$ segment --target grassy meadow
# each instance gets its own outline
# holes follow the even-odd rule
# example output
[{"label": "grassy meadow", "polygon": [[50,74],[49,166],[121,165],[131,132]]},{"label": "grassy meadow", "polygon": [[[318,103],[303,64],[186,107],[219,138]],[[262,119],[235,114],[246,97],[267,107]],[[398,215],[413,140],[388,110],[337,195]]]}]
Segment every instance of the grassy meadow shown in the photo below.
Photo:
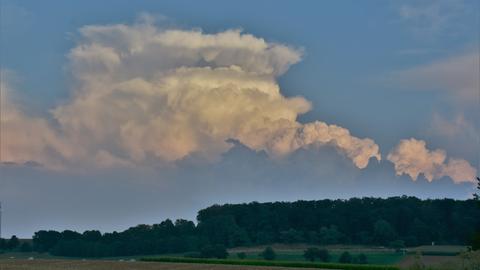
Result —
[{"label": "grassy meadow", "polygon": [[[329,248],[330,258],[330,262],[338,262],[340,256],[342,252],[347,251],[354,257],[356,257],[361,254],[366,254],[368,263],[372,264],[391,265],[399,263],[407,255],[388,249],[373,249],[369,248],[347,247],[343,248],[337,247],[335,248]],[[299,248],[296,249],[276,249],[276,260],[283,261],[305,261],[303,254],[305,249]],[[255,260],[261,260],[260,253],[263,251],[259,249],[251,250],[237,250],[235,249],[229,252],[229,259],[238,259],[238,253],[245,252],[246,256],[246,259]]]},{"label": "grassy meadow", "polygon": [[[332,246],[328,247],[331,257],[330,263],[308,262],[303,258],[303,251],[306,246],[300,245],[296,246],[274,245],[277,256],[274,261],[266,261],[260,258],[259,254],[264,247],[237,248],[229,250],[229,257],[225,260],[213,260],[185,258],[183,253],[158,256],[130,256],[90,259],[57,257],[46,254],[32,253],[6,253],[0,254],[0,270],[55,270],[59,269],[84,270],[136,269],[140,270],[159,269],[205,270],[252,269],[261,269],[265,270],[276,269],[304,269],[308,268],[323,269],[346,269],[359,270],[392,269],[441,270],[456,270],[458,266],[463,266],[467,269],[480,269],[472,267],[480,267],[480,257],[478,251],[473,257],[464,253],[460,255],[453,255],[466,250],[465,246],[422,246],[408,249],[408,252],[403,253],[396,252],[390,249],[354,246]],[[338,264],[338,257],[344,250],[355,256],[362,253],[366,255],[369,265],[350,264],[346,265]],[[236,254],[243,252],[248,256],[241,261]],[[149,262],[141,261],[143,259],[150,260]],[[427,255],[419,256],[422,252]]]}]

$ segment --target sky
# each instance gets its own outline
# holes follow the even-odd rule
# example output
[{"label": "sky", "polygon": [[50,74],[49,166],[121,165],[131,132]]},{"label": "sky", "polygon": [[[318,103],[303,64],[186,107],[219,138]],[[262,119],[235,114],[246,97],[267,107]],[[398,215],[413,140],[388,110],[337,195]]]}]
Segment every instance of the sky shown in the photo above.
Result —
[{"label": "sky", "polygon": [[0,49],[1,92],[0,139],[0,200],[2,204],[2,236],[30,237],[40,229],[119,231],[138,224],[158,223],[166,218],[195,220],[197,211],[213,204],[250,202],[310,200],[330,198],[409,196],[440,198],[469,199],[475,191],[474,179],[479,169],[480,139],[480,3],[476,1],[304,1],[246,1],[238,2],[212,1],[21,1],[1,0]]}]

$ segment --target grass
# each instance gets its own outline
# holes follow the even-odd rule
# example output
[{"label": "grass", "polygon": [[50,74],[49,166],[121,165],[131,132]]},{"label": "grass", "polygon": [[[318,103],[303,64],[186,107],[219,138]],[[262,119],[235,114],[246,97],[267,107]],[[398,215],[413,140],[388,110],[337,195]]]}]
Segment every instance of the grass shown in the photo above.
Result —
[{"label": "grass", "polygon": [[[405,257],[402,253],[398,253],[391,251],[376,251],[378,252],[368,251],[348,250],[351,255],[355,257],[362,253],[366,255],[368,263],[373,264],[380,264],[382,265],[395,264],[401,261]],[[276,259],[282,261],[305,261],[305,258],[303,256],[303,250],[276,250],[277,255]],[[257,260],[261,259],[259,255],[261,253],[257,251],[248,252],[247,250],[246,255],[246,259],[253,260]],[[334,250],[336,251],[330,251],[331,258],[330,262],[337,262],[340,256],[343,251]],[[240,252],[230,252],[229,259],[238,259],[237,254]]]},{"label": "grass", "polygon": [[[404,258],[403,254],[387,251],[365,251],[365,252],[353,249],[354,250],[348,250],[353,256],[357,256],[358,254],[363,253],[367,256],[368,263],[373,264],[380,264],[385,265],[392,264],[396,264]],[[49,255],[48,253],[41,253],[31,252],[27,253],[15,252],[9,252],[7,253],[0,254],[0,259],[7,259],[11,257],[18,259],[27,259],[30,257],[37,259],[66,259],[79,260],[83,258],[62,257]],[[294,250],[279,250],[275,249],[277,256],[276,260],[285,261],[305,262],[302,249]],[[92,258],[87,258],[90,260],[118,260],[122,259],[126,260],[133,259],[140,257],[160,257],[154,255],[152,256],[126,256],[114,257]],[[261,251],[247,251],[246,254],[248,260],[262,260],[259,255]],[[331,262],[338,262],[338,259],[342,251],[335,250],[330,252],[331,256]],[[183,257],[184,254],[162,254],[161,257]],[[238,259],[237,255],[238,251],[230,251],[229,259]]]},{"label": "grass", "polygon": [[[160,256],[128,256],[101,258],[89,258],[85,261],[80,258],[71,258],[52,256],[47,253],[42,254],[33,252],[29,253],[12,252],[0,254],[0,270],[13,269],[47,269],[51,270],[62,269],[80,270],[87,269],[117,269],[117,266],[123,266],[128,265],[133,268],[122,268],[126,269],[157,269],[158,268],[145,268],[145,264],[150,265],[155,264],[160,269],[178,269],[180,263],[154,263],[130,262],[131,259],[136,259],[143,257],[147,260],[156,260],[160,258],[173,257],[177,260],[181,260],[189,265],[183,264],[186,269],[241,269],[233,264],[249,265],[248,269],[276,269],[272,266],[303,267],[320,267],[324,269],[333,269],[337,268],[354,270],[373,269],[399,269],[396,267],[407,267],[414,256],[410,254],[422,253],[425,265],[431,265],[437,262],[441,264],[448,262],[460,261],[459,256],[450,256],[466,250],[466,246],[422,246],[408,249],[408,254],[397,253],[390,249],[380,247],[339,245],[323,247],[328,249],[331,255],[331,263],[311,263],[304,260],[303,252],[310,245],[273,245],[278,258],[274,261],[265,261],[257,255],[266,247],[263,246],[236,248],[229,250],[228,262],[212,262],[218,264],[208,264],[204,261],[196,264],[190,261],[185,261],[184,254],[164,254]],[[373,264],[367,266],[350,264],[344,265],[336,263],[340,255],[343,251],[348,251],[353,257],[363,253],[367,256],[368,263]],[[244,260],[239,260],[237,256],[238,252],[245,252],[248,257]],[[14,263],[22,262],[25,268],[13,267]],[[65,268],[56,268],[57,265],[65,265]],[[172,268],[164,268],[165,264],[169,264]],[[30,256],[36,259],[33,261],[29,261]],[[429,254],[442,256],[427,256]],[[86,265],[92,266],[92,268],[86,267]],[[270,265],[269,268],[263,265]]]},{"label": "grass", "polygon": [[7,252],[5,253],[0,253],[0,259],[8,259],[12,258],[19,259],[27,259],[31,257],[41,259],[57,259],[61,257],[53,256],[47,253],[29,252]]},{"label": "grass", "polygon": [[443,245],[437,246],[433,245],[435,246],[421,246],[409,249],[409,253],[412,254],[416,254],[417,252],[425,256],[456,256],[462,253],[467,251],[467,248],[464,246]]},{"label": "grass", "polygon": [[395,266],[379,265],[368,265],[350,264],[328,263],[317,263],[294,261],[277,261],[255,260],[245,260],[223,259],[211,259],[191,258],[169,257],[149,257],[145,258],[141,258],[142,261],[155,262],[180,263],[210,264],[251,266],[265,266],[284,267],[307,268],[333,269],[356,270],[399,270],[399,268]]}]

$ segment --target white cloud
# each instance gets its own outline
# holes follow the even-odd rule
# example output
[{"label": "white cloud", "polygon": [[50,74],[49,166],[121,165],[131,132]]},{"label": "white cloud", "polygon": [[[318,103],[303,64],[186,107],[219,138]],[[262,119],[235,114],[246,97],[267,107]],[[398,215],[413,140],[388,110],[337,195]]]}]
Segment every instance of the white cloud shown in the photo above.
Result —
[{"label": "white cloud", "polygon": [[446,152],[441,149],[431,150],[427,149],[425,141],[412,138],[405,140],[401,140],[399,144],[388,154],[387,159],[393,163],[397,175],[407,174],[415,181],[421,173],[430,182],[436,179],[446,176],[450,177],[455,183],[468,182],[475,182],[476,169],[471,166],[468,162],[462,159],[450,158],[446,163]]},{"label": "white cloud", "polygon": [[390,81],[407,89],[418,92],[425,91],[429,91],[436,94],[436,101],[433,114],[429,122],[420,132],[427,137],[429,141],[435,141],[442,144],[446,149],[457,154],[466,155],[471,159],[477,156],[474,146],[478,146],[479,140],[478,117],[480,97],[480,70],[479,66],[480,60],[480,55],[478,51],[470,51],[440,59],[426,64],[417,66],[404,70],[391,73]]},{"label": "white cloud", "polygon": [[[22,117],[13,121],[22,125],[11,131],[10,137],[29,129],[33,130],[32,136],[50,138],[18,143],[27,149],[39,149],[37,154],[21,156],[21,161],[29,159],[48,165],[47,158],[66,164],[88,164],[98,166],[131,166],[145,164],[153,160],[174,161],[195,153],[210,159],[216,159],[232,146],[225,140],[233,138],[256,150],[264,150],[272,157],[282,157],[298,149],[318,145],[331,145],[351,159],[358,168],[365,168],[372,157],[380,159],[379,149],[373,140],[354,137],[344,128],[319,122],[303,124],[296,120],[298,116],[310,110],[312,104],[302,97],[286,97],[281,94],[276,78],[301,59],[301,51],[281,44],[267,42],[263,39],[233,29],[214,34],[206,34],[198,30],[160,29],[147,20],[133,25],[88,26],[81,28],[78,45],[68,54],[69,66],[76,83],[70,100],[52,111],[54,120],[59,127],[55,130],[40,118],[41,128],[22,124],[37,118]],[[19,157],[11,151],[2,157],[4,161],[19,161]]]}]

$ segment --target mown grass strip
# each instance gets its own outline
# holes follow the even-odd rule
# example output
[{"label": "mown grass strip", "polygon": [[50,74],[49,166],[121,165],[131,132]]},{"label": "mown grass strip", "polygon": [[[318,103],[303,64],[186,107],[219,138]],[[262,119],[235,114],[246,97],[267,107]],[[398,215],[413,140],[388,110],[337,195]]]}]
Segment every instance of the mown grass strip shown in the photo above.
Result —
[{"label": "mown grass strip", "polygon": [[253,260],[241,260],[219,259],[188,258],[172,257],[146,257],[140,259],[141,261],[154,262],[183,263],[213,264],[236,265],[261,266],[295,267],[300,268],[314,268],[333,269],[356,270],[398,270],[401,269],[395,266],[379,265],[370,265],[350,264],[328,263],[293,262],[283,261],[275,261]]},{"label": "mown grass strip", "polygon": [[424,256],[456,256],[461,254],[461,252],[454,252],[436,251],[423,251],[420,253]]},{"label": "mown grass strip", "polygon": [[410,251],[406,254],[412,255],[419,254],[423,256],[457,256],[461,254],[461,252],[456,252],[438,251]]}]

